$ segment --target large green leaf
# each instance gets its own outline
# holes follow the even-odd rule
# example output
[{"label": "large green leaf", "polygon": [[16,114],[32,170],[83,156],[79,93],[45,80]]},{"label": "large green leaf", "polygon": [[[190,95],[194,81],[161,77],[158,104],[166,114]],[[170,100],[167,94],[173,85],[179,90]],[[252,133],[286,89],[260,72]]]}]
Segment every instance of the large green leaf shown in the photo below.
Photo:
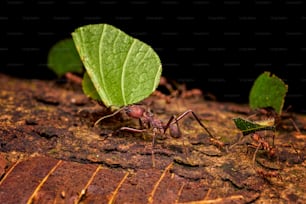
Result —
[{"label": "large green leaf", "polygon": [[81,60],[75,47],[73,40],[71,38],[69,39],[65,39],[58,42],[51,48],[48,54],[48,67],[55,72],[58,77],[62,76],[68,72],[81,73],[83,72],[83,65]]},{"label": "large green leaf", "polygon": [[160,79],[162,69],[160,60],[158,56],[150,46],[126,34],[113,26],[106,24],[95,24],[91,25],[88,25],[77,28],[72,34],[74,42],[88,74],[101,99],[106,107],[113,106],[119,107],[124,106],[138,102],[149,96],[157,87]]},{"label": "large green leaf", "polygon": [[273,75],[271,76],[269,72],[265,72],[259,76],[255,81],[250,92],[249,99],[249,104],[252,109],[272,107],[278,114],[282,114],[281,113],[284,103],[284,99],[288,89],[287,85],[279,78],[277,76]]}]

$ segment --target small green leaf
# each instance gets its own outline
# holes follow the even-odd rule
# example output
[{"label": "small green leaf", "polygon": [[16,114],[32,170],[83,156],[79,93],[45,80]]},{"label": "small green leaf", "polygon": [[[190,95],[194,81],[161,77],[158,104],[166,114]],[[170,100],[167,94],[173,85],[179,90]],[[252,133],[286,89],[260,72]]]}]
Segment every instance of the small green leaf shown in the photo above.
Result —
[{"label": "small green leaf", "polygon": [[48,67],[55,72],[58,77],[64,76],[63,75],[68,72],[81,73],[82,73],[83,69],[82,61],[81,61],[72,39],[66,39],[58,42],[51,48],[48,54]]},{"label": "small green leaf", "polygon": [[126,34],[113,26],[106,24],[96,24],[92,25],[87,25],[76,29],[72,34],[73,39],[88,74],[101,99],[106,107],[114,106],[119,107],[139,102],[150,95],[158,86],[162,70],[160,60],[158,56],[150,46]]},{"label": "small green leaf", "polygon": [[280,115],[284,104],[284,99],[286,95],[288,88],[288,87],[281,79],[274,75],[270,76],[270,72],[265,72],[259,76],[255,81],[250,92],[249,98],[249,102],[250,106],[252,109],[263,108],[271,107]]},{"label": "small green leaf", "polygon": [[249,121],[249,120],[238,117],[239,118],[234,118],[233,120],[237,128],[241,130],[244,136],[257,131],[268,130],[275,130],[274,122],[273,120],[273,125],[271,124],[266,124],[262,122],[264,121]]},{"label": "small green leaf", "polygon": [[83,77],[82,84],[83,91],[85,94],[86,95],[91,98],[95,100],[101,101],[101,99],[93,84],[88,75],[86,71]]}]

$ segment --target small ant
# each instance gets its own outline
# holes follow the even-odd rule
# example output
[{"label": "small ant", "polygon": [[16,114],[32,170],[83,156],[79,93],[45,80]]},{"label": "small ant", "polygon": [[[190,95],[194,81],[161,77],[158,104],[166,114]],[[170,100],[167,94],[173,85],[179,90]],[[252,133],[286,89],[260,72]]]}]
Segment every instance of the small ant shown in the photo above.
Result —
[{"label": "small ant", "polygon": [[266,179],[266,178],[270,178],[275,177],[280,178],[282,181],[282,178],[278,171],[266,171],[262,169],[257,168],[256,170],[255,170],[257,174],[258,174],[262,177]]},{"label": "small ant", "polygon": [[203,97],[203,93],[200,89],[196,88],[195,88],[188,90],[186,86],[186,84],[180,84],[174,81],[169,82],[165,77],[161,77],[160,80],[159,87],[162,87],[166,89],[166,91],[170,93],[171,94],[167,95],[162,92],[158,90],[155,90],[152,94],[152,95],[157,97],[166,101],[166,103],[171,103],[171,99],[180,97],[178,98],[186,99],[190,98],[199,99]]},{"label": "small ant", "polygon": [[259,144],[251,144],[247,146],[250,147],[256,148],[255,152],[254,153],[253,158],[252,160],[254,164],[255,162],[256,156],[259,149],[267,151],[269,158],[270,158],[276,155],[277,151],[277,149],[273,146],[272,146],[257,133],[253,133],[251,137],[252,139],[253,140]]},{"label": "small ant", "polygon": [[135,133],[140,133],[147,132],[149,129],[153,131],[152,148],[152,155],[153,167],[155,166],[154,157],[154,152],[153,148],[155,143],[155,138],[157,134],[165,134],[168,129],[171,137],[177,138],[181,137],[181,132],[178,125],[178,121],[180,120],[190,113],[191,113],[196,120],[203,129],[207,132],[211,139],[216,140],[209,130],[207,128],[200,120],[197,116],[192,110],[188,110],[179,115],[178,117],[172,116],[165,125],[160,119],[155,118],[153,113],[149,110],[144,110],[146,109],[139,105],[130,105],[120,109],[112,114],[103,117],[96,121],[95,126],[102,120],[109,117],[113,116],[122,110],[124,110],[127,115],[132,118],[139,119],[139,122],[142,129],[138,129],[129,127],[121,127],[118,131],[127,131]]},{"label": "small ant", "polygon": [[154,96],[158,97],[157,98],[165,100],[166,103],[169,104],[171,103],[171,100],[173,96],[169,95],[167,95],[161,92],[161,91],[156,90],[150,95]]}]

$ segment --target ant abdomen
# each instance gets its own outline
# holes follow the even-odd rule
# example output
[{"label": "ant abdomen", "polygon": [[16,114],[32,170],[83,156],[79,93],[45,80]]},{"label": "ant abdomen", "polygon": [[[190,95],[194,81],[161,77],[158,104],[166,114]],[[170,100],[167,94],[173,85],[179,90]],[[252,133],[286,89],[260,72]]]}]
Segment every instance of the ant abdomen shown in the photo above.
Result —
[{"label": "ant abdomen", "polygon": [[180,129],[179,128],[177,124],[178,123],[173,123],[175,124],[171,124],[169,127],[170,136],[175,138],[179,138],[181,135]]}]

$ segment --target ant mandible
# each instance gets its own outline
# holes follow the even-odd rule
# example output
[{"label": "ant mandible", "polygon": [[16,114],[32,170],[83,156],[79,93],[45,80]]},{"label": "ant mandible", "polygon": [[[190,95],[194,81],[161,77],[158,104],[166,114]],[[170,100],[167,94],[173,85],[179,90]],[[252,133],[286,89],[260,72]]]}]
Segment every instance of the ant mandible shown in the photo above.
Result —
[{"label": "ant mandible", "polygon": [[95,126],[101,121],[106,118],[113,116],[122,110],[124,110],[127,115],[132,118],[138,119],[142,129],[138,129],[129,127],[121,127],[118,131],[127,131],[135,133],[142,133],[148,131],[150,128],[153,132],[152,147],[152,155],[153,167],[155,166],[154,157],[154,150],[153,150],[155,142],[155,138],[157,134],[165,134],[168,129],[171,137],[177,138],[181,137],[181,132],[178,125],[178,121],[187,116],[190,112],[199,124],[208,134],[214,141],[215,138],[204,124],[200,120],[196,114],[192,110],[188,110],[179,115],[178,117],[172,116],[165,125],[162,120],[155,118],[153,113],[139,105],[130,105],[122,108],[118,110],[112,114],[105,116],[96,121]]}]

